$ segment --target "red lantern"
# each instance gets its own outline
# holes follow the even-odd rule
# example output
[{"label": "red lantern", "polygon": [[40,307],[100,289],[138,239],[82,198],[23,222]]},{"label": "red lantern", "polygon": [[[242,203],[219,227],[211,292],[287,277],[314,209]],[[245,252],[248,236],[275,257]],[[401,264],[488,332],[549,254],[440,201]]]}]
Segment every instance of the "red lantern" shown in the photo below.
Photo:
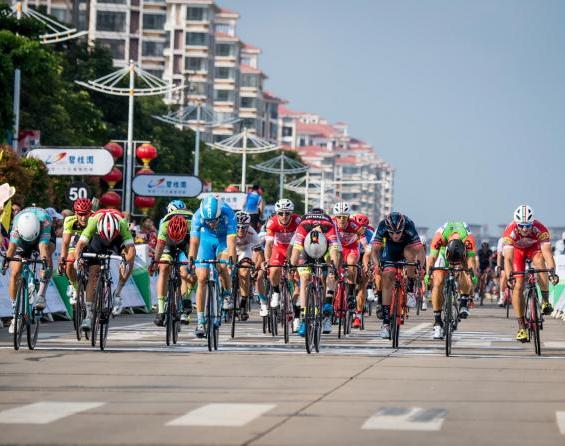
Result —
[{"label": "red lantern", "polygon": [[120,195],[113,191],[108,191],[100,197],[100,203],[103,208],[109,208],[120,209],[122,200]]},{"label": "red lantern", "polygon": [[239,187],[234,185],[230,185],[225,188],[225,192],[239,192]]},{"label": "red lantern", "polygon": [[116,183],[117,183],[122,180],[123,176],[121,170],[116,167],[113,167],[111,171],[103,177],[102,178],[110,187],[112,189],[115,187]]},{"label": "red lantern", "polygon": [[122,146],[117,143],[113,142],[110,142],[103,147],[110,152],[114,159],[115,160],[123,156],[123,150]]},{"label": "red lantern", "polygon": [[152,208],[155,204],[156,200],[154,197],[140,196],[136,196],[134,202],[136,207],[140,209],[145,216],[148,212],[150,208]]},{"label": "red lantern", "polygon": [[154,174],[154,171],[151,169],[147,167],[144,167],[137,171],[136,175],[147,174]]},{"label": "red lantern", "polygon": [[157,156],[157,151],[155,147],[150,144],[143,144],[137,148],[136,153],[137,157],[142,160],[145,167],[148,167],[151,160],[155,159]]}]

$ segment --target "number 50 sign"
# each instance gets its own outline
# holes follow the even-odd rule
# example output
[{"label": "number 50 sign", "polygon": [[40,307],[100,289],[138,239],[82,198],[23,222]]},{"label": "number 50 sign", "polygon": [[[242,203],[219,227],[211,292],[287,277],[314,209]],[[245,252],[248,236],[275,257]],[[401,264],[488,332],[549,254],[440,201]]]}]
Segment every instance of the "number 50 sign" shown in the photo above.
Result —
[{"label": "number 50 sign", "polygon": [[77,199],[82,198],[91,198],[91,193],[90,189],[86,183],[79,181],[77,181],[70,184],[67,190],[67,194],[66,195],[67,199],[70,203],[74,203]]}]

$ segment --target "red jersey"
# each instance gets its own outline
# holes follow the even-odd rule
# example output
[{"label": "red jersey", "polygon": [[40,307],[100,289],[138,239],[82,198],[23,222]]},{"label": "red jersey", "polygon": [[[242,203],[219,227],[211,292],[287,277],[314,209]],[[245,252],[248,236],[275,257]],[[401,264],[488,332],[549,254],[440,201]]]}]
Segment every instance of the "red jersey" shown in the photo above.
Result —
[{"label": "red jersey", "polygon": [[344,228],[340,228],[335,217],[332,218],[337,229],[339,237],[342,247],[347,248],[356,248],[360,240],[364,235],[364,228],[359,225],[354,221],[350,218]]},{"label": "red jersey", "polygon": [[283,246],[288,247],[301,220],[300,216],[296,214],[292,214],[289,222],[286,226],[281,224],[277,216],[275,215],[271,217],[267,223],[265,241],[272,241],[274,246]]},{"label": "red jersey", "polygon": [[297,227],[294,239],[294,245],[300,247],[304,247],[304,241],[309,232],[314,229],[320,230],[325,236],[328,242],[329,246],[338,246],[339,248],[340,243],[334,222],[330,217],[324,214],[307,214]]},{"label": "red jersey", "polygon": [[550,235],[549,231],[542,223],[537,220],[534,220],[532,229],[531,229],[526,236],[520,233],[515,222],[510,223],[506,228],[503,234],[504,242],[505,246],[511,246],[520,249],[524,249],[541,245],[541,243],[550,242]]}]

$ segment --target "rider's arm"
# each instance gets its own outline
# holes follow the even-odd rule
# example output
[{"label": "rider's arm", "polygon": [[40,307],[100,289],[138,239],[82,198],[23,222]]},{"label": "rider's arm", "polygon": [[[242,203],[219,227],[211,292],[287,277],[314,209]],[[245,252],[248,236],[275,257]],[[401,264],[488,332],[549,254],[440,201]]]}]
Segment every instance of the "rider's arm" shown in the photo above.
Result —
[{"label": "rider's arm", "polygon": [[509,277],[510,278],[513,271],[513,261],[514,249],[513,245],[505,245],[503,249],[504,258],[505,266],[505,270],[508,278]]},{"label": "rider's arm", "polygon": [[62,244],[60,258],[60,262],[66,260],[68,253],[68,247],[69,247],[72,236],[72,234],[68,233],[64,233],[63,236],[62,240]]},{"label": "rider's arm", "polygon": [[154,253],[154,260],[155,262],[159,262],[163,252],[166,245],[166,242],[160,239],[158,239],[156,245]]},{"label": "rider's arm", "polygon": [[226,239],[227,243],[228,255],[232,263],[234,264],[237,262],[236,247],[236,242],[237,238],[236,234],[228,234]]},{"label": "rider's arm", "polygon": [[550,242],[545,242],[541,244],[541,251],[545,261],[546,268],[549,269],[555,269],[555,263],[552,251],[551,250],[551,246]]}]

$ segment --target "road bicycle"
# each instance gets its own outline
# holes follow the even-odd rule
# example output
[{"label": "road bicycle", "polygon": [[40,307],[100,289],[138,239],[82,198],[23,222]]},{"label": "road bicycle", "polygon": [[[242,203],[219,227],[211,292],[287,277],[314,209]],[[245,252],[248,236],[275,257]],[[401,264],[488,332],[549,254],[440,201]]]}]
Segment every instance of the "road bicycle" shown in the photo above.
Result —
[{"label": "road bicycle", "polygon": [[244,309],[241,305],[239,269],[250,269],[248,281],[249,280],[250,285],[249,290],[249,294],[245,303],[246,306],[245,311],[247,308],[253,295],[253,278],[255,266],[250,258],[242,258],[234,267],[232,273],[232,299],[234,307],[232,311],[226,312],[228,322],[231,320],[231,337],[235,338],[236,320],[242,320],[242,314]]},{"label": "road bicycle", "polygon": [[[346,281],[345,267],[353,267],[358,268],[358,264],[348,264],[342,266],[336,275],[336,289],[334,301],[334,318],[338,325],[338,339],[351,333],[352,322],[355,314],[355,308],[349,310],[347,299],[348,287]],[[354,297],[356,294],[354,291]],[[362,321],[362,327],[363,325],[363,319]]]},{"label": "road bicycle", "polygon": [[323,293],[324,291],[323,278],[328,267],[329,266],[321,259],[317,261],[300,265],[301,268],[312,268],[312,276],[307,288],[305,316],[305,344],[308,355],[314,351],[319,352],[322,329],[322,320],[323,314],[322,310],[323,304]]},{"label": "road bicycle", "polygon": [[207,339],[208,351],[218,350],[219,338],[219,331],[222,320],[222,308],[221,289],[218,270],[217,269],[217,264],[231,264],[226,260],[196,260],[195,264],[204,264],[209,270],[209,275],[206,284],[205,311],[205,331]]},{"label": "road bicycle", "polygon": [[[86,306],[86,288],[88,281],[88,268],[83,268],[76,272],[77,275],[76,302],[72,305],[73,311],[73,325],[75,330],[75,334],[78,341],[81,341],[83,333],[84,331],[85,339],[89,340],[89,331],[82,328],[82,323],[85,318],[87,313]],[[73,260],[66,259],[68,260],[61,259],[66,263],[72,263]]]}]

